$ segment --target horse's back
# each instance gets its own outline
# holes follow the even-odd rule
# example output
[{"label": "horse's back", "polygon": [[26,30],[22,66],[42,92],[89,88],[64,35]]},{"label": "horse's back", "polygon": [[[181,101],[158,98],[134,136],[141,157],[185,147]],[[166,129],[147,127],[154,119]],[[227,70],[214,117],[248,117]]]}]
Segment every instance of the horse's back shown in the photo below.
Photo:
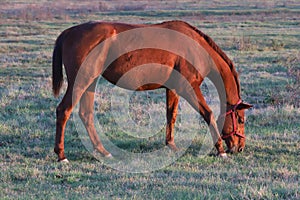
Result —
[{"label": "horse's back", "polygon": [[[109,47],[108,54],[112,58],[114,54],[118,55],[118,52],[122,52],[131,45],[128,40],[134,45],[140,42],[145,42],[148,36],[143,37],[137,30],[137,32],[133,31],[133,34],[129,36],[126,31],[142,28],[160,28],[160,30],[167,29],[189,35],[193,34],[193,31],[187,23],[180,21],[170,21],[157,24],[145,25],[140,24],[135,25],[122,23],[112,23],[95,21],[78,25],[65,30],[66,34],[64,42],[63,55],[63,61],[66,68],[67,74],[70,74],[70,77],[76,77],[76,74],[89,53],[98,45],[105,40],[112,37],[114,34],[125,33],[130,39],[126,37],[126,41],[122,42],[118,41],[121,45],[113,45],[113,47]],[[106,62],[102,64],[105,66],[95,66],[95,71],[94,75],[99,72],[99,76],[102,72],[103,77],[112,83],[115,84],[127,73],[132,70],[136,73],[128,75],[124,82],[123,87],[129,89],[137,89],[138,87],[143,85],[143,82],[155,82],[160,84],[152,84],[139,89],[139,90],[148,89],[154,89],[159,87],[168,81],[173,69],[180,71],[184,69],[177,69],[180,57],[174,53],[161,49],[142,48],[120,54],[112,63]],[[171,46],[177,45],[175,49],[179,49],[182,44],[178,43],[175,44],[176,38],[169,38],[167,36],[164,42],[166,47],[172,44]],[[143,70],[138,70],[137,66],[142,66]],[[187,72],[191,70],[185,67],[184,71]],[[161,35],[153,35],[156,37]],[[147,35],[148,33],[143,32]]]}]

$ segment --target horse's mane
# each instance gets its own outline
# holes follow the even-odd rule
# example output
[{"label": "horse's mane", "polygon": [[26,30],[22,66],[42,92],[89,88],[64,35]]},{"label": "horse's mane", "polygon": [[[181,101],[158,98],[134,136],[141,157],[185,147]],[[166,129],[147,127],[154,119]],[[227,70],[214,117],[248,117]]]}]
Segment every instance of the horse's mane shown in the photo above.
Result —
[{"label": "horse's mane", "polygon": [[185,22],[184,23],[195,31],[202,37],[203,37],[208,44],[219,54],[228,65],[229,66],[232,73],[236,82],[238,93],[239,97],[240,95],[240,85],[237,71],[236,70],[232,61],[231,60],[221,49],[211,38],[202,32],[197,28]]}]

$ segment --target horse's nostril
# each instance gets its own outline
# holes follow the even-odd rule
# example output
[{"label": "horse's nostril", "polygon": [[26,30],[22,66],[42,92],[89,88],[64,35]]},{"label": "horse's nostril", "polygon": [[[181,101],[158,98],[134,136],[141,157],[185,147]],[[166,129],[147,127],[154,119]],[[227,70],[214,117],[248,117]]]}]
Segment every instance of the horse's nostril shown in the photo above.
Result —
[{"label": "horse's nostril", "polygon": [[239,152],[243,152],[244,150],[243,146],[242,148],[241,146],[238,150]]}]

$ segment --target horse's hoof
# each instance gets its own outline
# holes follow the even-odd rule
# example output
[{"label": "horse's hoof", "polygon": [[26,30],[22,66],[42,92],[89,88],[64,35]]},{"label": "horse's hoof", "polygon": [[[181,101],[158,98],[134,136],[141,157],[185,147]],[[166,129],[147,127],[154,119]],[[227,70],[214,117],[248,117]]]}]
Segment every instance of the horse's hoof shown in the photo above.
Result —
[{"label": "horse's hoof", "polygon": [[218,157],[225,159],[229,158],[228,157],[227,153],[220,153],[219,152]]},{"label": "horse's hoof", "polygon": [[68,159],[66,158],[65,158],[61,160],[58,160],[58,162],[63,163],[69,163]]},{"label": "horse's hoof", "polygon": [[179,150],[176,146],[175,144],[167,144],[168,147],[174,152],[178,152]]},{"label": "horse's hoof", "polygon": [[103,157],[107,158],[112,159],[113,157],[111,153],[108,154]]}]

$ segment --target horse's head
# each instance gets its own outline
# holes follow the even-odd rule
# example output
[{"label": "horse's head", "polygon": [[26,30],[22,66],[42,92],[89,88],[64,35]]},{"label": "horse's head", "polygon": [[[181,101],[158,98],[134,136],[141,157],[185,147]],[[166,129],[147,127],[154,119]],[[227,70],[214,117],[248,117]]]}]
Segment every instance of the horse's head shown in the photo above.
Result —
[{"label": "horse's head", "polygon": [[[241,152],[244,150],[245,146],[245,135],[244,131],[245,117],[244,110],[252,107],[252,105],[245,103],[240,100],[236,105],[227,105],[227,112],[218,120],[220,126],[221,124],[220,122],[224,120],[224,122],[222,130],[222,139],[225,140],[228,149],[227,152],[230,153]],[[222,118],[223,118],[223,120],[219,120]]]}]

